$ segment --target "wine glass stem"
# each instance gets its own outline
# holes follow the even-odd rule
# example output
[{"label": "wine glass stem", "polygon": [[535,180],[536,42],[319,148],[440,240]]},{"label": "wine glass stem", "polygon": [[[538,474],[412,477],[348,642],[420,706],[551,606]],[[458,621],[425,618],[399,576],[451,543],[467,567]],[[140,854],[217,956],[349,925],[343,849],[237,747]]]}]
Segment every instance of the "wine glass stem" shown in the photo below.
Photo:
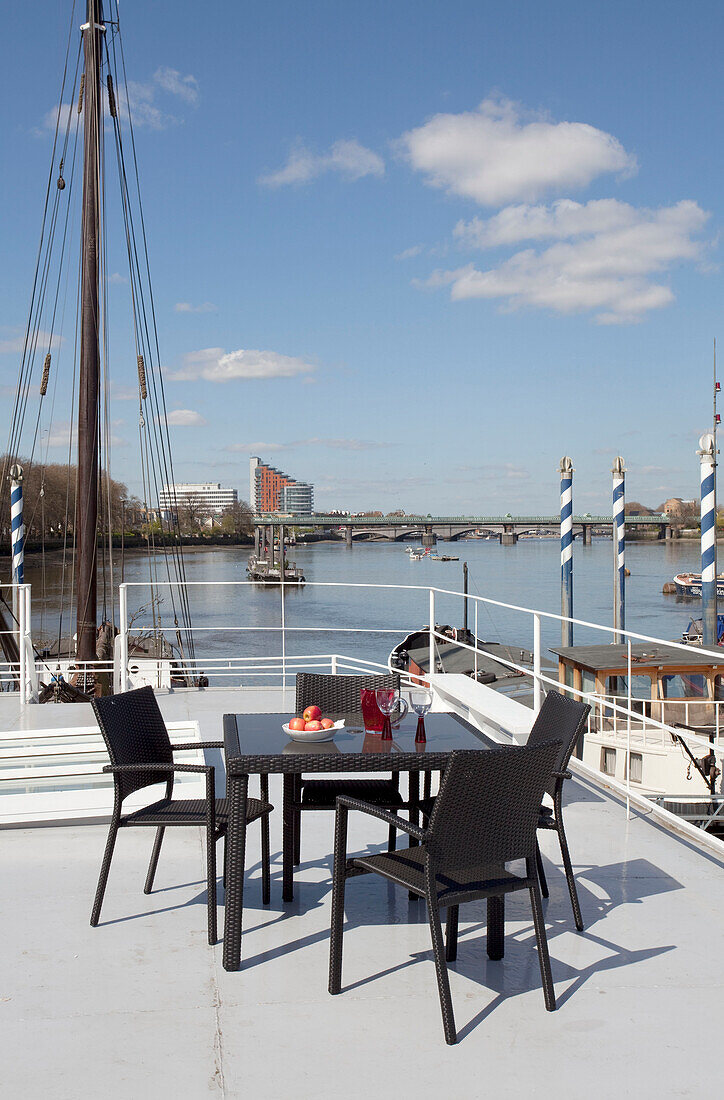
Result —
[{"label": "wine glass stem", "polygon": [[415,741],[417,743],[426,742],[426,736],[424,720],[424,715],[419,714],[418,717]]},{"label": "wine glass stem", "polygon": [[392,729],[391,722],[389,714],[385,714],[385,715],[382,733],[382,739],[392,739]]}]

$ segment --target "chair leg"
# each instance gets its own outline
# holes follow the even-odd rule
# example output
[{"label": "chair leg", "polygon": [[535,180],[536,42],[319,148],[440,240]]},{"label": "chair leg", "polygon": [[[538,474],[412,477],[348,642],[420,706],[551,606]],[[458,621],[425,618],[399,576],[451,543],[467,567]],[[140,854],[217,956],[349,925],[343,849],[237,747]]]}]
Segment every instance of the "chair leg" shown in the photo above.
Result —
[{"label": "chair leg", "polygon": [[552,978],[545,925],[540,894],[537,882],[530,886],[530,894],[538,954],[546,1008],[549,1011],[554,1011],[556,1007],[555,993]]},{"label": "chair leg", "polygon": [[207,904],[208,926],[208,943],[213,946],[217,940],[217,904],[216,893],[217,889],[216,874],[216,849],[215,836],[207,837]]},{"label": "chair leg", "polygon": [[457,1038],[449,980],[445,958],[445,951],[439,909],[435,899],[427,893],[428,914],[436,972],[445,1038],[448,1044],[456,1044]]},{"label": "chair leg", "polygon": [[110,826],[105,849],[90,921],[90,925],[94,928],[98,925],[114,849],[119,826],[118,821],[119,815],[114,812]]},{"label": "chair leg", "polygon": [[341,994],[341,984],[344,918],[344,905],[346,878],[346,857],[347,811],[338,807],[335,817],[335,840],[330,932],[330,951],[328,992],[333,995]]},{"label": "chair leg", "polygon": [[226,892],[227,866],[227,835],[225,832],[223,842],[223,859],[222,882],[224,892]]},{"label": "chair leg", "polygon": [[149,895],[152,891],[160,852],[165,830],[165,826],[159,826],[157,829],[146,879],[144,887],[144,893]]},{"label": "chair leg", "polygon": [[270,830],[269,813],[265,813],[261,819],[261,843],[262,865],[262,901],[264,905],[270,904]]},{"label": "chair leg", "polygon": [[545,898],[549,897],[548,887],[542,860],[542,856],[538,842],[536,841],[536,863],[542,896]]},{"label": "chair leg", "polygon": [[299,866],[301,861],[301,824],[302,816],[301,811],[297,810],[294,813],[294,847],[293,860],[295,866]]},{"label": "chair leg", "polygon": [[388,852],[394,852],[396,849],[396,840],[397,832],[395,826],[390,826],[388,834]]},{"label": "chair leg", "polygon": [[450,906],[447,910],[446,933],[446,959],[448,962],[455,961],[457,957],[458,937],[459,906]]},{"label": "chair leg", "polygon": [[556,828],[559,840],[570,898],[574,916],[575,926],[578,932],[584,931],[584,927],[572,865],[561,814],[556,814]]},{"label": "chair leg", "polygon": [[487,897],[487,953],[489,958],[494,961],[501,960],[504,956],[504,895]]}]

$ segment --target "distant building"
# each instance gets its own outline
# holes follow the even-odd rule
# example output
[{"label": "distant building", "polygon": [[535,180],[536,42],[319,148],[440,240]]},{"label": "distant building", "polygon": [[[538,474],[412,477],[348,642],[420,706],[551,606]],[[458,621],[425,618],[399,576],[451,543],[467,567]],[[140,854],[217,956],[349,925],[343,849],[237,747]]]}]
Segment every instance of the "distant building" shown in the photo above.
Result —
[{"label": "distant building", "polygon": [[222,487],[220,483],[180,483],[182,484],[164,485],[159,494],[159,502],[160,510],[164,518],[171,514],[177,514],[180,509],[191,508],[195,509],[200,517],[208,519],[222,515],[226,509],[238,503],[238,493],[236,489]]},{"label": "distant building", "polygon": [[249,493],[250,505],[253,512],[274,512],[313,515],[313,486],[308,483],[300,482],[281,471],[262,462],[258,456],[252,456],[250,460],[250,480]]},{"label": "distant building", "polygon": [[674,517],[687,517],[697,512],[699,508],[699,502],[696,500],[683,500],[680,498],[671,498],[665,501],[661,509],[667,516]]}]

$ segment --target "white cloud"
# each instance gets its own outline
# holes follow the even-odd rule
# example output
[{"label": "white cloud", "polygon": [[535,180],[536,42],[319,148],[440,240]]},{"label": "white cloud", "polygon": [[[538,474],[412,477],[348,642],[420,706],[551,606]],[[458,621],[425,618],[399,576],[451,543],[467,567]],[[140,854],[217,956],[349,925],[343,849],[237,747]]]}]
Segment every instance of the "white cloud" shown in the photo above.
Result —
[{"label": "white cloud", "polygon": [[49,430],[46,442],[49,447],[60,447],[67,449],[70,443],[72,427],[69,421],[55,423]]},{"label": "white cloud", "polygon": [[[3,330],[14,334],[4,339],[0,339],[0,354],[22,354],[25,344],[25,333],[14,329],[7,329]],[[50,333],[42,330],[37,333],[35,344],[38,353],[44,354],[49,350],[57,350],[63,342],[63,336],[55,334],[51,338]]]},{"label": "white cloud", "polygon": [[172,426],[194,426],[205,425],[207,422],[197,411],[185,409],[177,409],[167,413],[166,422]]},{"label": "white cloud", "polygon": [[403,261],[417,256],[423,252],[423,245],[416,245],[408,248],[395,255],[394,259],[398,261]]},{"label": "white cloud", "polygon": [[202,313],[215,312],[218,308],[214,303],[208,302],[204,302],[198,305],[194,305],[188,302],[177,302],[174,306],[174,310],[179,313]]},{"label": "white cloud", "polygon": [[[66,130],[73,107],[71,103],[61,103],[60,105],[56,105],[47,111],[40,124],[31,131],[36,137],[42,137],[49,133],[54,135],[57,124],[59,134],[64,134]],[[60,110],[60,120],[58,117]]]},{"label": "white cloud", "polygon": [[286,356],[275,352],[251,349],[239,349],[228,353],[222,348],[205,348],[184,356],[184,365],[180,370],[168,372],[168,378],[178,381],[201,379],[213,382],[225,382],[233,380],[252,380],[276,378],[289,378],[308,374],[316,368],[301,358]]},{"label": "white cloud", "polygon": [[120,273],[119,272],[115,272],[110,275],[108,282],[112,285],[126,285],[128,282],[128,278]]},{"label": "white cloud", "polygon": [[384,163],[379,155],[362,145],[355,139],[336,141],[326,153],[316,154],[301,144],[293,148],[284,167],[276,171],[259,176],[259,182],[265,185],[275,187],[284,185],[305,183],[329,171],[336,171],[352,182],[367,176],[382,176],[385,170]]},{"label": "white cloud", "polygon": [[487,98],[476,110],[454,114],[437,114],[419,127],[404,134],[399,144],[412,167],[423,174],[430,185],[470,198],[483,205],[496,206],[519,200],[530,201],[552,190],[584,187],[602,173],[630,173],[636,170],[636,161],[615,137],[586,123],[564,121],[555,123],[541,118],[524,117],[521,107],[504,98]]},{"label": "white cloud", "polygon": [[568,201],[548,207],[510,207],[487,221],[478,219],[458,227],[457,234],[462,241],[484,247],[524,240],[556,239],[556,243],[540,251],[530,248],[516,253],[496,267],[480,271],[471,263],[453,271],[435,271],[426,283],[430,286],[450,285],[453,301],[471,298],[502,299],[510,309],[525,305],[546,308],[558,313],[595,312],[597,322],[606,324],[638,321],[649,310],[665,307],[675,299],[670,288],[650,278],[668,271],[675,263],[696,260],[704,248],[700,235],[709,215],[690,199],[658,210],[638,209],[613,200],[580,204]]},{"label": "white cloud", "polygon": [[234,443],[224,449],[230,452],[257,454],[282,451],[289,451],[304,447],[316,447],[329,448],[337,450],[363,451],[389,447],[390,443],[355,439],[337,439],[317,437],[284,443],[270,443],[264,442]]},{"label": "white cloud", "polygon": [[198,100],[198,80],[192,75],[182,76],[179,71],[168,67],[160,67],[154,74],[154,82],[165,91],[177,96],[191,104],[196,104]]}]

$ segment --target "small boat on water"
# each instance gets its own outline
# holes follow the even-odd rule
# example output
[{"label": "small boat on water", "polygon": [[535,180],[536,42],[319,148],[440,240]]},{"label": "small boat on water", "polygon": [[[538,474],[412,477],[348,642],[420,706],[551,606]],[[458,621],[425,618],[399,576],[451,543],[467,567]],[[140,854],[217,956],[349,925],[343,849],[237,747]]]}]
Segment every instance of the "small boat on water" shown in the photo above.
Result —
[{"label": "small boat on water", "polygon": [[[246,569],[249,579],[255,582],[273,585],[277,585],[282,582],[281,567],[278,559],[270,560],[252,555],[248,561]],[[301,568],[293,562],[284,560],[284,583],[301,585],[306,583]]]},{"label": "small boat on water", "polygon": [[415,548],[408,548],[406,552],[409,554],[409,561],[417,561],[421,560],[425,557],[430,555],[430,548],[417,547]]},{"label": "small boat on water", "polygon": [[[677,595],[692,598],[702,598],[702,577],[701,573],[688,572],[675,575],[673,579]],[[717,598],[724,598],[724,575],[720,574],[717,577]]]},{"label": "small boat on water", "polygon": [[455,562],[459,561],[459,557],[457,556],[440,555],[430,554],[431,560],[437,561],[448,562]]},{"label": "small boat on water", "polygon": [[[686,630],[682,632],[682,642],[685,644],[698,645],[703,645],[703,621],[700,617],[699,619],[691,619]],[[717,645],[724,645],[724,614],[717,614]]]}]

